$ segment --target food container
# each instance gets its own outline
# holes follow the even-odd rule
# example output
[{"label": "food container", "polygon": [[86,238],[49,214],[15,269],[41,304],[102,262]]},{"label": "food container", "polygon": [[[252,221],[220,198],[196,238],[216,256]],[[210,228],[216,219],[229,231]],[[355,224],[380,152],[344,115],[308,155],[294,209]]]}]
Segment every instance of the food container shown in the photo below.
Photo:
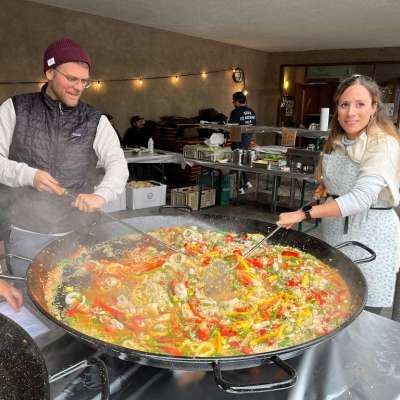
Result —
[{"label": "food container", "polygon": [[243,151],[242,164],[248,166],[252,166],[253,163],[256,159],[256,151],[254,150],[245,150]]},{"label": "food container", "polygon": [[233,152],[233,156],[232,160],[234,164],[239,165],[239,166],[242,165],[243,155],[243,150],[241,149],[235,149]]}]

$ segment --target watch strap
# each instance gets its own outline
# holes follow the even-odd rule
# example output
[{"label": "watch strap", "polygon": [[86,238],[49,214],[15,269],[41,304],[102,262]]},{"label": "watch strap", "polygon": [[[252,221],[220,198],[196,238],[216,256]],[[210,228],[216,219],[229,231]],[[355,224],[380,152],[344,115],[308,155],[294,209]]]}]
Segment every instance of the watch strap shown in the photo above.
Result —
[{"label": "watch strap", "polygon": [[302,207],[302,209],[305,215],[305,219],[308,220],[310,220],[314,218],[311,215],[312,205],[310,204],[306,204],[306,205]]}]

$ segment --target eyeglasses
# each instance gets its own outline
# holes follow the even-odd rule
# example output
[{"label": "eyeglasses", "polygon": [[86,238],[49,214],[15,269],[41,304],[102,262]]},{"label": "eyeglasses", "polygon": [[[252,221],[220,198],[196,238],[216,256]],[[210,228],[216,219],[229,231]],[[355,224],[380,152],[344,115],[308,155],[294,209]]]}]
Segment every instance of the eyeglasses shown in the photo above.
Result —
[{"label": "eyeglasses", "polygon": [[79,82],[81,83],[84,89],[86,89],[90,87],[92,83],[90,79],[81,79],[64,73],[58,69],[56,68],[53,69],[62,75],[63,75],[70,84],[74,85]]}]

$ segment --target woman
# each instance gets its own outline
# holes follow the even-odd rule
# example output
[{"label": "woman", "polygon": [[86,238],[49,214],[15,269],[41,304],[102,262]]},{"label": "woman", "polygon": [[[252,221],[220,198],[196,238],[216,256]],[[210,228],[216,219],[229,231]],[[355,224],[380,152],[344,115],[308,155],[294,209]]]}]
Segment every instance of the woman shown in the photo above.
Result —
[{"label": "woman", "polygon": [[[325,144],[318,177],[321,183],[318,192],[326,190],[328,197],[324,204],[314,206],[306,212],[300,210],[280,215],[277,224],[287,229],[307,218],[322,218],[321,231],[322,239],[332,245],[349,240],[355,240],[365,244],[377,253],[376,261],[359,265],[368,283],[367,310],[379,313],[383,307],[392,307],[397,272],[400,262],[400,222],[393,208],[399,204],[400,159],[400,139],[397,131],[383,109],[378,84],[367,76],[353,75],[340,84],[334,97],[336,108],[329,137]],[[345,252],[352,260],[362,255],[358,249],[353,249]]]}]

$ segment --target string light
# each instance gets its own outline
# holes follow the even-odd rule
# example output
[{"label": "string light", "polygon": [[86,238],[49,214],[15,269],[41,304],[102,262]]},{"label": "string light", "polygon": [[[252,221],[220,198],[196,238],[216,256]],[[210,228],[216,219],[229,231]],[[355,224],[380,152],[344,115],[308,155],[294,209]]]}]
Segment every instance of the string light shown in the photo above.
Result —
[{"label": "string light", "polygon": [[242,93],[246,96],[248,95],[248,90],[246,89],[244,89]]},{"label": "string light", "polygon": [[[224,72],[232,70],[234,72],[241,68],[237,67],[229,67],[231,68],[220,69],[216,70],[204,71],[193,73],[182,73],[182,74],[142,77],[134,77],[114,79],[105,79],[99,80],[93,79],[92,81],[93,85],[91,87],[96,90],[100,89],[103,83],[124,82],[132,82],[136,86],[140,87],[144,85],[144,80],[151,80],[170,79],[172,83],[177,84],[182,77],[200,76],[202,79],[206,79],[210,73],[212,74]],[[42,86],[48,82],[41,80],[35,81],[0,81],[0,85],[6,85],[29,84],[36,84]]]}]

